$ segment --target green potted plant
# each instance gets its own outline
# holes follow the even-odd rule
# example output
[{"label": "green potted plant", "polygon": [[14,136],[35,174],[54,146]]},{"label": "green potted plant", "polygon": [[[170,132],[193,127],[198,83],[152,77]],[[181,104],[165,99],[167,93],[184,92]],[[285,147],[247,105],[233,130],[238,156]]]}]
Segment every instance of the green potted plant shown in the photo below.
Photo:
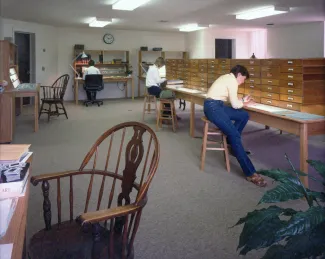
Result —
[{"label": "green potted plant", "polygon": [[262,259],[289,259],[312,258],[320,258],[325,259],[325,193],[313,191],[304,187],[299,177],[307,177],[312,180],[322,183],[325,187],[325,163],[313,160],[306,160],[318,173],[319,177],[316,178],[299,171],[295,169],[287,155],[285,155],[292,169],[287,172],[278,169],[274,170],[264,170],[260,172],[262,175],[270,177],[279,183],[275,188],[267,191],[259,202],[259,204],[271,204],[304,198],[308,204],[308,209],[304,211],[297,211],[291,208],[284,208],[274,205],[258,210],[251,211],[244,217],[239,220],[235,226],[244,224],[239,240],[238,248],[241,255],[245,255],[250,251],[264,248],[268,248]]}]

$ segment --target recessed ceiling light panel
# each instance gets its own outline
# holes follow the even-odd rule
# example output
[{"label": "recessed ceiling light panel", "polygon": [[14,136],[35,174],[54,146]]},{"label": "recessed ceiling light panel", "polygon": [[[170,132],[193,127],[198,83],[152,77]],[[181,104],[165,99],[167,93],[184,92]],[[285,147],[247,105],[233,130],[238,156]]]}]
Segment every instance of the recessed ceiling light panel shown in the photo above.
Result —
[{"label": "recessed ceiling light panel", "polygon": [[134,10],[140,6],[141,6],[147,3],[152,0],[119,0],[113,4],[112,9],[119,10],[133,11]]},{"label": "recessed ceiling light panel", "polygon": [[249,10],[246,11],[238,14],[236,14],[236,19],[250,20],[270,16],[286,13],[291,9],[288,8],[271,6],[267,6],[267,7],[260,8]]},{"label": "recessed ceiling light panel", "polygon": [[109,24],[112,23],[112,19],[104,19],[96,18],[89,23],[89,27],[104,27]]},{"label": "recessed ceiling light panel", "polygon": [[209,26],[202,25],[196,24],[198,23],[192,23],[194,24],[190,24],[184,25],[180,27],[179,26],[179,31],[184,32],[189,32],[198,30],[207,28]]}]

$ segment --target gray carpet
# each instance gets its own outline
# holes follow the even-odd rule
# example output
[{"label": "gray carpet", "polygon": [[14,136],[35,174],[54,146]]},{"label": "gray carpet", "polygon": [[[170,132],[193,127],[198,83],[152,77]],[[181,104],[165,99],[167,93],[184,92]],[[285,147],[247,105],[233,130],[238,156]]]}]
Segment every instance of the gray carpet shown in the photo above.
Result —
[{"label": "gray carpet", "polygon": [[[181,119],[177,133],[173,133],[170,128],[165,128],[156,133],[161,145],[160,165],[149,191],[149,200],[144,210],[135,244],[136,258],[155,258],[159,259],[196,258],[240,258],[236,250],[241,227],[230,228],[241,217],[255,208],[265,189],[258,188],[245,180],[236,161],[231,157],[231,173],[226,172],[222,152],[207,152],[205,172],[200,172],[199,165],[201,138],[189,138],[189,110],[177,111]],[[31,149],[34,153],[32,175],[61,171],[78,168],[83,158],[97,138],[106,130],[119,123],[132,120],[140,121],[142,117],[142,100],[109,100],[101,107],[92,107],[76,106],[70,102],[66,104],[69,120],[63,117],[53,118],[48,124],[45,116],[41,118],[39,132],[33,133],[32,128],[33,124],[31,110],[25,109],[23,114],[17,120],[15,143],[32,143]],[[299,144],[297,138],[289,134],[280,135],[276,129],[263,130],[264,126],[250,122],[244,132],[243,138],[246,147],[253,152],[252,160],[257,169],[274,167],[289,168],[284,156],[284,152],[288,153],[294,164],[298,167]],[[41,188],[32,186],[29,203],[27,237],[44,227]],[[310,157],[316,159],[325,159],[324,136],[310,138]],[[200,119],[203,107],[197,107],[197,116],[196,135],[201,136],[202,126]],[[264,251],[253,251],[243,258],[260,258]],[[146,116],[146,122],[155,129],[155,119],[154,114]],[[290,202],[293,207],[304,209],[307,205],[302,201]],[[78,181],[78,190],[85,190],[88,186],[88,181]],[[76,201],[76,210],[82,210],[81,202]],[[53,209],[53,217],[55,223],[55,209]],[[78,198],[84,200],[84,196]]]}]

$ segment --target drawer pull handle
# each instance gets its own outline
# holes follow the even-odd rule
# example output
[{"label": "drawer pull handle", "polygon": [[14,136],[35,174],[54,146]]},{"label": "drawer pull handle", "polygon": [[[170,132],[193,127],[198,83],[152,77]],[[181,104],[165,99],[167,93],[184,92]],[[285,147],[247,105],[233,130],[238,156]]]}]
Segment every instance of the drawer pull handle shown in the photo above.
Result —
[{"label": "drawer pull handle", "polygon": [[250,82],[254,82],[254,80],[250,80]]},{"label": "drawer pull handle", "polygon": [[294,69],[293,68],[289,68],[288,71],[294,71]]},{"label": "drawer pull handle", "polygon": [[269,97],[272,97],[272,95],[270,94],[266,95]]},{"label": "drawer pull handle", "polygon": [[272,83],[272,81],[268,81],[268,83]]},{"label": "drawer pull handle", "polygon": [[271,90],[272,90],[272,87],[269,87],[266,89]]},{"label": "drawer pull handle", "polygon": [[288,109],[289,108],[292,108],[293,106],[289,104],[287,104]]},{"label": "drawer pull handle", "polygon": [[291,83],[288,83],[288,86],[293,86],[295,84]]},{"label": "drawer pull handle", "polygon": [[291,90],[288,90],[288,93],[293,93],[295,91]]},{"label": "drawer pull handle", "polygon": [[286,63],[290,64],[293,64],[293,61],[289,61]]},{"label": "drawer pull handle", "polygon": [[254,74],[249,74],[252,76],[254,76]]},{"label": "drawer pull handle", "polygon": [[273,102],[271,101],[267,101],[267,103],[271,104]]},{"label": "drawer pull handle", "polygon": [[287,77],[292,79],[294,77],[291,75],[287,75],[289,76]]},{"label": "drawer pull handle", "polygon": [[289,100],[293,101],[295,99],[291,97],[288,97],[288,101]]},{"label": "drawer pull handle", "polygon": [[254,88],[253,84],[252,86],[251,84],[250,88]]}]

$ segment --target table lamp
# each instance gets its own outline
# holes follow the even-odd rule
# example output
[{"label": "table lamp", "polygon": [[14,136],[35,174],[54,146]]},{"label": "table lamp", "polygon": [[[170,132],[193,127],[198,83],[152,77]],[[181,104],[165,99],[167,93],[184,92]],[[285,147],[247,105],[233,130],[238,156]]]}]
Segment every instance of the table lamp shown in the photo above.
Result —
[{"label": "table lamp", "polygon": [[[78,54],[71,62],[73,63],[75,60],[81,56],[81,58],[85,58],[89,57],[85,54],[84,50],[83,52]],[[79,77],[80,77],[79,73],[75,70],[73,66],[70,64],[70,66],[73,70],[78,76]]]}]

